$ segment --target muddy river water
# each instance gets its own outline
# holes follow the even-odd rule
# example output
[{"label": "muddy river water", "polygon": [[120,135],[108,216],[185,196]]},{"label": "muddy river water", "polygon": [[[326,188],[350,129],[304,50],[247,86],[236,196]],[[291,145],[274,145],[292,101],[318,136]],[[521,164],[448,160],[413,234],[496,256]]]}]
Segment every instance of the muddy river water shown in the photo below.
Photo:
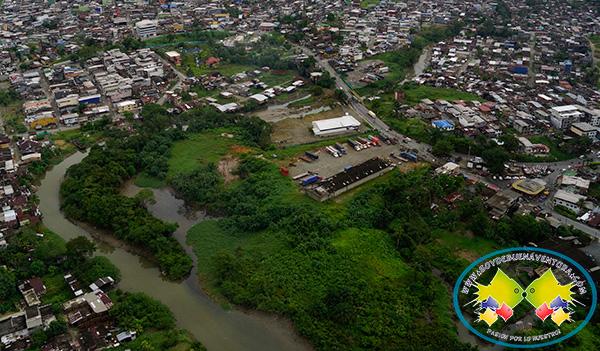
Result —
[{"label": "muddy river water", "polygon": [[[196,264],[192,273],[188,279],[182,282],[170,282],[162,279],[158,269],[141,258],[119,247],[112,247],[105,244],[100,246],[102,255],[106,256],[121,270],[122,280],[118,286],[123,290],[133,292],[142,292],[160,301],[170,308],[177,320],[178,326],[189,331],[210,350],[236,351],[241,350],[311,350],[309,344],[295,333],[290,323],[284,319],[265,314],[247,313],[237,310],[226,310],[209,298],[203,291],[198,281]],[[59,188],[66,171],[70,166],[79,163],[86,155],[78,152],[72,155],[51,169],[42,181],[37,193],[39,197],[45,225],[66,240],[82,235],[91,237],[90,233],[93,229],[81,227],[66,219],[60,209]],[[183,202],[174,197],[168,189],[154,190],[156,202],[148,208],[157,217],[167,221],[179,223],[179,228],[173,235],[179,240],[196,262],[193,252],[185,243],[185,237],[188,229],[204,217],[203,212],[189,213],[184,210]],[[123,192],[129,195],[135,194],[138,189],[132,184],[127,184]]]}]

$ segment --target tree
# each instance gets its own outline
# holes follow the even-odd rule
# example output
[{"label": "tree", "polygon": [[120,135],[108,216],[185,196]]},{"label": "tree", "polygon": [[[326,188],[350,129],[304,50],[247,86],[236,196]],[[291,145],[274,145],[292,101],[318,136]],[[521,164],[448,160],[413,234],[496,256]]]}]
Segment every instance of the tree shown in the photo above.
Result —
[{"label": "tree", "polygon": [[16,288],[17,282],[15,274],[5,268],[0,267],[0,300],[8,299],[13,296],[16,292]]},{"label": "tree", "polygon": [[490,172],[496,174],[501,174],[504,170],[504,164],[510,159],[510,155],[503,149],[497,146],[495,147],[488,148],[483,151],[482,156],[485,161]]},{"label": "tree", "polygon": [[66,333],[68,329],[66,322],[63,320],[56,320],[51,322],[47,330],[45,331],[47,338],[52,338],[59,335]]},{"label": "tree", "polygon": [[130,329],[134,329],[140,331],[147,329],[165,330],[175,327],[175,320],[171,312],[166,306],[159,302],[142,293],[122,293],[117,296],[114,307],[110,311],[110,315],[116,319],[118,325],[123,328]]},{"label": "tree", "polygon": [[66,246],[67,248],[67,255],[72,259],[77,262],[83,262],[87,258],[91,257],[96,249],[95,244],[84,236],[79,236],[67,242]]},{"label": "tree", "polygon": [[508,151],[509,152],[514,152],[518,151],[519,147],[519,142],[517,138],[512,134],[503,134],[499,140],[504,143],[503,144],[504,149]]},{"label": "tree", "polygon": [[338,100],[343,102],[347,102],[348,98],[347,94],[341,89],[336,89],[335,92],[335,98]]},{"label": "tree", "polygon": [[432,147],[432,153],[437,156],[450,156],[451,154],[454,150],[454,148],[452,144],[449,140],[445,139],[441,139],[436,142]]},{"label": "tree", "polygon": [[76,276],[86,285],[88,285],[100,278],[109,277],[113,278],[116,282],[120,281],[120,277],[121,277],[119,269],[107,258],[103,256],[96,256],[87,260],[76,268],[75,271]]},{"label": "tree", "polygon": [[585,136],[580,136],[572,139],[566,142],[566,149],[572,154],[577,155],[586,153],[592,145],[592,141],[589,137]]}]

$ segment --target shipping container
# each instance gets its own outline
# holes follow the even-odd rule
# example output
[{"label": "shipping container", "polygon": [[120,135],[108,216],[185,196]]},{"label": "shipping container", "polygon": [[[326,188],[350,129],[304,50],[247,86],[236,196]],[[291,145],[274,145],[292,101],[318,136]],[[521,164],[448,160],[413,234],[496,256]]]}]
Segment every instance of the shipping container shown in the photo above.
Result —
[{"label": "shipping container", "polygon": [[305,186],[316,183],[317,182],[321,179],[320,178],[318,175],[313,175],[307,178],[302,181],[302,185]]},{"label": "shipping container", "polygon": [[304,173],[297,175],[292,178],[293,180],[297,180],[305,177],[309,175],[311,173],[307,172],[304,172]]},{"label": "shipping container", "polygon": [[400,155],[401,157],[413,162],[416,162],[417,160],[417,155],[411,152],[401,152]]}]

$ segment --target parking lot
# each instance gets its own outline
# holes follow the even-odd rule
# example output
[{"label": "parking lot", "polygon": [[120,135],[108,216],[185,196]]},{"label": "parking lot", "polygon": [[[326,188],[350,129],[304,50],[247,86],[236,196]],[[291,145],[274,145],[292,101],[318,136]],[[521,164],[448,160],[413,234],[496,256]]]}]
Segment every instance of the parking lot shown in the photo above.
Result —
[{"label": "parking lot", "polygon": [[402,144],[393,145],[383,144],[379,147],[375,146],[359,151],[354,150],[348,143],[341,144],[346,148],[347,154],[337,158],[333,156],[324,148],[310,151],[320,156],[317,160],[309,163],[299,159],[295,164],[297,165],[289,168],[290,174],[293,177],[308,172],[316,174],[323,178],[329,177],[342,171],[348,166],[354,166],[374,157],[391,158],[394,162],[399,163],[399,160],[390,157],[390,153],[399,154],[403,146]]}]

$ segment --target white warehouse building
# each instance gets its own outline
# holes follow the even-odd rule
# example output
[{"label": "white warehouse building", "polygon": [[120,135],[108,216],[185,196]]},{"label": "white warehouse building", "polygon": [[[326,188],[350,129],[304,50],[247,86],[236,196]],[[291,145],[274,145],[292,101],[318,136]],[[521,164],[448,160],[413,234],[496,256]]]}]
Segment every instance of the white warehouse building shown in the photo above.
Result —
[{"label": "white warehouse building", "polygon": [[359,121],[352,116],[346,115],[341,117],[323,120],[313,121],[312,126],[313,133],[317,136],[326,136],[351,132],[356,131],[360,128],[361,124]]}]

